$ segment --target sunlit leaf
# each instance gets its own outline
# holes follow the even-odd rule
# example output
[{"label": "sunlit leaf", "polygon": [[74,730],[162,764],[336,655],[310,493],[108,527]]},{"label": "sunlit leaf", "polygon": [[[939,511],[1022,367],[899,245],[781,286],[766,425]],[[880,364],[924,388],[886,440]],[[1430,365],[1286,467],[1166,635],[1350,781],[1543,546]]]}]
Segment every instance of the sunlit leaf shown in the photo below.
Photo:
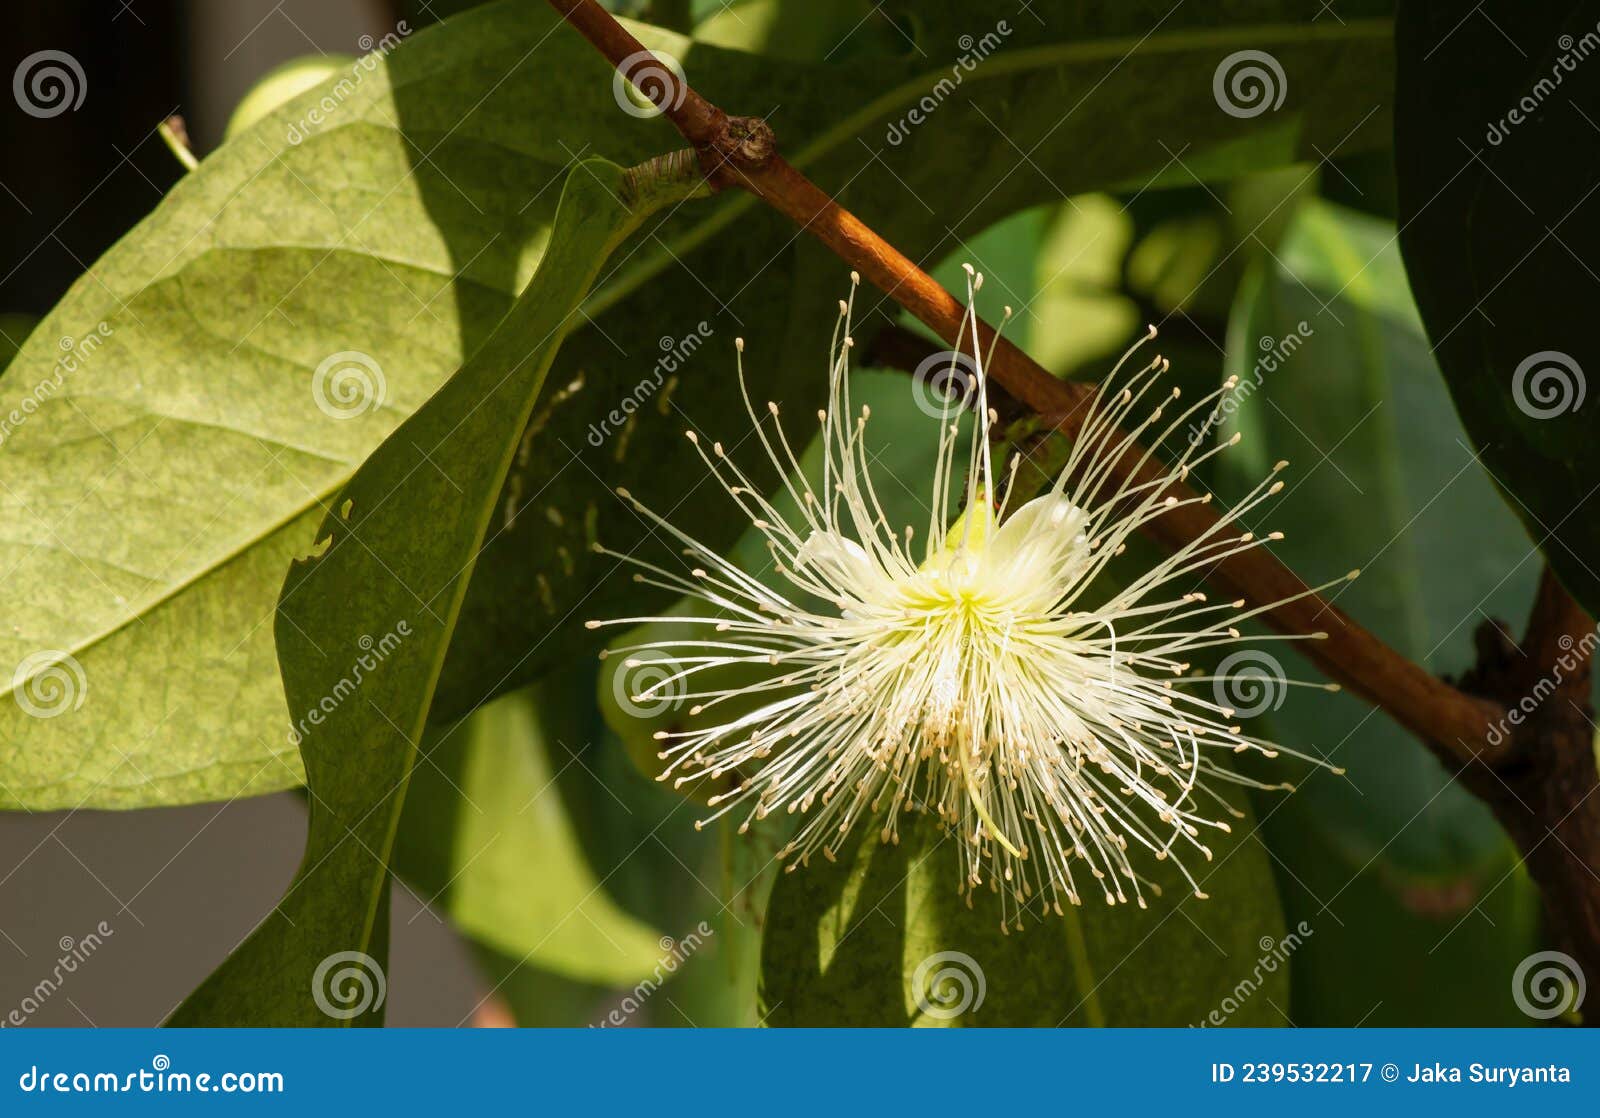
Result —
[{"label": "sunlit leaf", "polygon": [[277,909],[176,1012],[173,1023],[379,1024],[382,1002],[375,997],[347,1012],[330,1012],[327,960],[346,953],[380,971],[386,956],[389,860],[410,773],[463,597],[523,429],[562,339],[612,249],[653,210],[683,200],[698,184],[650,184],[598,159],[577,164],[568,180],[541,269],[493,335],[428,404],[398,428],[339,493],[313,553],[295,563],[283,588],[276,633],[286,691],[301,734],[310,805],[307,847],[300,871]]}]

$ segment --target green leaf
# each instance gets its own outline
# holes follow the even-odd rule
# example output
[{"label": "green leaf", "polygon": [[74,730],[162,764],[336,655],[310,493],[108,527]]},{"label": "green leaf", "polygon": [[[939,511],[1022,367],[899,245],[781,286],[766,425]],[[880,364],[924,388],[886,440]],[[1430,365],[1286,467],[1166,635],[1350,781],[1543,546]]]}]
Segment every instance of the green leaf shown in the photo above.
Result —
[{"label": "green leaf", "polygon": [[364,1013],[329,1013],[325,965],[339,952],[380,970],[386,955],[389,858],[411,769],[465,590],[524,427],[557,349],[611,250],[652,211],[702,189],[697,182],[651,185],[599,159],[578,163],[568,180],[541,268],[499,328],[432,400],[398,428],[339,494],[312,555],[295,563],[283,588],[276,633],[288,702],[298,712],[310,803],[308,845],[300,871],[276,911],[174,1014],[178,1024],[380,1024],[381,999],[352,1007]]},{"label": "green leaf", "polygon": [[[506,2],[461,14],[285,105],[216,151],[70,292],[25,347],[0,387],[0,416],[53,372],[60,337],[110,336],[0,452],[1,561],[11,573],[16,609],[0,641],[0,667],[47,653],[72,657],[86,682],[82,705],[47,720],[0,701],[0,803],[15,807],[124,807],[219,798],[286,787],[301,781],[267,625],[286,564],[310,544],[326,503],[371,451],[481,345],[541,260],[562,173],[579,152],[630,164],[680,145],[670,125],[620,111],[606,64],[541,1]],[[886,5],[919,42],[897,57],[808,64],[718,48],[636,25],[645,42],[678,56],[703,92],[735,110],[770,111],[791,157],[914,258],[1031,204],[1117,183],[1206,178],[1384,142],[1384,112],[1369,112],[1389,70],[1387,23],[1347,9],[1344,23],[1288,24],[1274,1],[1250,0],[1217,15],[1153,2],[1086,6],[1053,0],[953,83],[971,15],[964,4]],[[664,415],[729,432],[744,428],[725,359],[696,351],[664,371],[657,339],[680,343],[705,321],[723,353],[735,332],[748,336],[761,391],[804,416],[823,392],[817,365],[845,268],[780,216],[735,195],[679,212],[638,237],[585,309],[589,319],[568,341],[502,495],[500,525],[480,559],[439,684],[438,717],[448,720],[596,645],[584,643],[578,607],[634,610],[631,586],[595,596],[610,570],[585,551],[594,532],[626,549],[643,531],[609,486],[657,495],[663,479],[686,479],[675,519],[709,543],[730,542],[734,526],[694,483],[702,468]],[[1244,120],[1217,109],[1210,82],[1221,57],[1245,46],[1273,51],[1290,80],[1282,110]],[[319,365],[356,350],[383,371],[384,405],[341,420],[319,410],[311,387]],[[945,94],[926,122],[892,145],[888,127],[935,90]],[[359,358],[344,370],[376,380]]]},{"label": "green leaf", "polygon": [[457,724],[432,731],[423,739],[420,754],[425,760],[411,775],[393,860],[395,869],[435,909],[476,942],[510,958],[575,980],[600,985],[631,985],[652,972],[662,955],[661,934],[620,909],[585,857],[555,776],[564,741],[571,741],[572,717],[561,717],[584,697],[538,687],[505,695]]},{"label": "green leaf", "polygon": [[1593,108],[1600,100],[1600,70],[1583,62],[1573,43],[1595,32],[1594,5],[1570,3],[1530,6],[1494,0],[1463,21],[1441,6],[1406,0],[1397,27],[1396,155],[1401,241],[1417,301],[1453,400],[1482,462],[1564,584],[1592,614],[1600,610],[1600,446],[1593,434],[1600,411],[1600,393],[1591,382],[1600,366],[1592,319],[1600,282],[1589,259],[1600,232],[1600,205],[1592,195],[1600,153]]},{"label": "green leaf", "polygon": [[1169,865],[1157,877],[1164,890],[1146,909],[1091,901],[1042,920],[1025,916],[1023,930],[1002,931],[998,899],[980,889],[970,909],[956,891],[962,875],[954,843],[925,816],[907,817],[898,846],[881,844],[875,831],[861,827],[834,863],[819,860],[779,878],[772,891],[762,949],[761,993],[764,1022],[784,1026],[1138,1026],[1211,1023],[1281,1025],[1288,1006],[1288,957],[1294,950],[1285,935],[1265,851],[1251,835],[1254,821],[1238,824],[1214,862],[1195,871],[1212,899],[1198,900]]},{"label": "green leaf", "polygon": [[[1230,326],[1228,366],[1241,382],[1226,408],[1244,440],[1220,457],[1219,482],[1225,491],[1244,491],[1277,459],[1289,459],[1284,496],[1253,527],[1285,531],[1274,552],[1312,583],[1360,566],[1362,577],[1333,591],[1334,600],[1393,647],[1437,672],[1458,672],[1470,663],[1472,630],[1484,616],[1521,614],[1531,597],[1538,568],[1524,535],[1476,462],[1435,368],[1405,282],[1391,224],[1317,201],[1302,208],[1274,258],[1245,283]],[[1259,731],[1291,748],[1326,756],[1349,773],[1314,772],[1288,800],[1264,812],[1267,843],[1285,870],[1279,883],[1290,923],[1307,920],[1318,934],[1294,962],[1297,1024],[1442,1024],[1509,1009],[1506,975],[1532,949],[1534,897],[1507,838],[1481,803],[1463,790],[1413,735],[1354,695],[1279,689]],[[1318,671],[1287,645],[1270,646],[1288,679],[1315,680]],[[1381,960],[1372,960],[1374,940],[1385,944]]]},{"label": "green leaf", "polygon": [[[527,835],[529,824],[513,822],[475,794],[453,764],[452,737],[413,773],[394,861],[396,869],[431,900],[447,877],[477,878],[469,889],[449,888],[435,903],[469,939],[497,1004],[523,1025],[570,1025],[576,1021],[610,1022],[613,1009],[630,1025],[753,1025],[758,900],[771,847],[754,841],[732,844],[730,833],[693,828],[693,809],[680,798],[632,772],[623,747],[601,724],[593,699],[598,662],[583,659],[479,713],[499,713],[507,702],[537,707],[539,786],[529,790],[503,760],[491,769],[518,786],[513,812],[538,795],[526,815],[560,816],[563,837],[552,845]],[[505,822],[512,846],[499,842],[479,859],[455,842],[457,833],[483,834]],[[634,968],[648,948],[645,973],[626,974],[609,965],[630,942]],[[581,912],[570,911],[574,883],[582,884]],[[644,944],[627,931],[648,924],[653,929]],[[473,822],[474,809],[463,792],[484,806],[486,816]]]},{"label": "green leaf", "polygon": [[1309,802],[1296,796],[1263,822],[1264,838],[1281,872],[1278,886],[1288,924],[1304,921],[1316,930],[1292,961],[1292,1014],[1296,1025],[1312,1027],[1509,1027],[1535,1024],[1515,1003],[1511,978],[1520,962],[1543,946],[1539,898],[1515,851],[1507,849],[1491,861],[1454,875],[1398,876],[1380,859],[1368,862],[1329,835]]}]

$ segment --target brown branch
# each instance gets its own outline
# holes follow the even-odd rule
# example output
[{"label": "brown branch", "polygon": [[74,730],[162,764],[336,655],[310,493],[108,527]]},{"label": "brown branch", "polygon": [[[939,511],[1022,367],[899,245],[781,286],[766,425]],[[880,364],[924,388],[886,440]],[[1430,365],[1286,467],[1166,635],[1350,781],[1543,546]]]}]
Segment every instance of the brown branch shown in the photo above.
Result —
[{"label": "brown branch", "polygon": [[1489,620],[1477,630],[1478,661],[1461,685],[1498,701],[1506,710],[1490,733],[1509,742],[1508,757],[1497,765],[1467,765],[1460,769],[1461,782],[1487,803],[1523,855],[1528,872],[1540,889],[1551,939],[1578,962],[1593,985],[1600,982],[1600,773],[1596,765],[1594,712],[1589,702],[1593,651],[1598,638],[1593,622],[1546,566],[1522,642],[1514,643],[1504,622]]},{"label": "brown branch", "polygon": [[1595,623],[1562,585],[1548,564],[1543,570],[1536,598],[1521,647],[1523,658],[1523,680],[1526,690],[1535,687],[1540,676],[1569,653],[1579,655],[1582,669],[1556,681],[1556,696],[1585,702],[1589,693],[1589,658],[1585,648],[1593,642]]}]

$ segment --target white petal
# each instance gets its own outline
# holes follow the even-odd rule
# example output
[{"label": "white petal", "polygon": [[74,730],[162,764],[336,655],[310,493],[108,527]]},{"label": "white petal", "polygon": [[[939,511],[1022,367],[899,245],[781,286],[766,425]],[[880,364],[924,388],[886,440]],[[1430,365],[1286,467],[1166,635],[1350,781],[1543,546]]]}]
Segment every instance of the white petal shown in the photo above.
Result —
[{"label": "white petal", "polygon": [[995,533],[986,550],[986,564],[997,580],[1026,579],[1021,585],[1032,585],[1038,580],[1056,580],[1089,560],[1087,542],[1082,529],[1087,514],[1062,495],[1051,492],[1030,501],[1015,511]]},{"label": "white petal", "polygon": [[810,569],[828,584],[855,597],[860,597],[881,579],[882,574],[877,565],[860,544],[838,533],[813,531],[808,537],[797,554],[801,565]]}]

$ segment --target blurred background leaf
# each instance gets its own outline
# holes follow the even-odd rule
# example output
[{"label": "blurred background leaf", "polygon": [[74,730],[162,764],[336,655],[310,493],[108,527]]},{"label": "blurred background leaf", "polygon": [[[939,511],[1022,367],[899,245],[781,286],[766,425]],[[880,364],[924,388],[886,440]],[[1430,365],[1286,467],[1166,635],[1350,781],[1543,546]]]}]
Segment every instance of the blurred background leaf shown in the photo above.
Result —
[{"label": "blurred background leaf", "polygon": [[[1449,402],[1410,295],[1391,224],[1322,201],[1301,205],[1277,253],[1257,265],[1240,290],[1229,327],[1228,371],[1241,379],[1225,409],[1232,419],[1216,436],[1243,433],[1241,445],[1220,457],[1222,491],[1242,494],[1278,459],[1289,459],[1285,492],[1254,527],[1286,532],[1273,551],[1312,584],[1360,566],[1362,577],[1333,591],[1333,600],[1403,653],[1439,672],[1460,672],[1471,664],[1471,633],[1486,617],[1522,617],[1540,570],[1537,554],[1482,470]],[[1347,768],[1347,777],[1315,771],[1294,795],[1260,808],[1290,923],[1305,918],[1318,932],[1294,961],[1296,1018],[1299,1024],[1446,1024],[1463,1019],[1510,1024],[1526,1020],[1511,1003],[1509,973],[1536,945],[1536,898],[1497,822],[1410,733],[1352,695],[1280,690],[1262,719],[1277,740]],[[1290,679],[1316,679],[1317,672],[1287,644],[1272,645]]]},{"label": "blurred background leaf", "polygon": [[661,933],[621,910],[587,861],[557,784],[555,758],[579,764],[571,751],[583,696],[542,687],[507,694],[452,727],[432,730],[419,751],[425,761],[412,776],[396,847],[394,867],[429,903],[480,944],[514,958],[599,986],[630,985],[652,972],[661,954]]}]

